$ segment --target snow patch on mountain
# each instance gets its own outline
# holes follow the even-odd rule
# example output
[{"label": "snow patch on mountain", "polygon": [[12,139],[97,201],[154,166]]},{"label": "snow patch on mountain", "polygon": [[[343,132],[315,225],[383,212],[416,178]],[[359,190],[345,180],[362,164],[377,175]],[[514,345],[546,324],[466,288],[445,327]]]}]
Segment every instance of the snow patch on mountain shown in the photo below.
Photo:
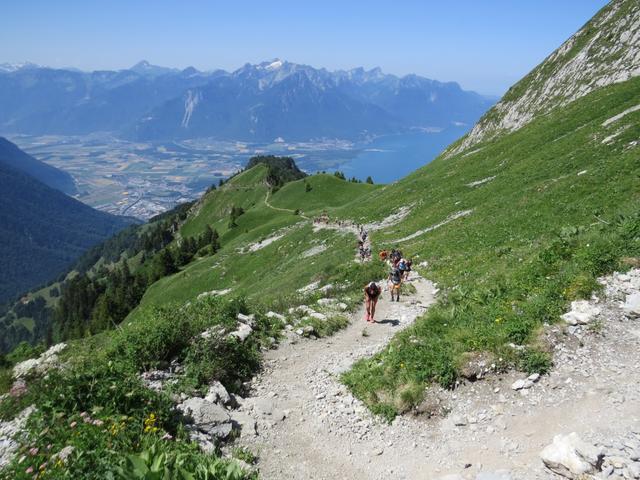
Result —
[{"label": "snow patch on mountain", "polygon": [[284,62],[278,59],[277,59],[265,67],[266,70],[274,70],[278,69],[283,66],[283,64]]}]

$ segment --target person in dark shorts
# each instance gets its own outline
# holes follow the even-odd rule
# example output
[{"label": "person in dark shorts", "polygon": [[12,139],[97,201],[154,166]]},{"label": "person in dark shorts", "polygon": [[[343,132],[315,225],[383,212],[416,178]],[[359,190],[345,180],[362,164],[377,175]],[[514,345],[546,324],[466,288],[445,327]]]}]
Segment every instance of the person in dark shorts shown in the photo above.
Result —
[{"label": "person in dark shorts", "polygon": [[389,284],[391,295],[391,301],[394,301],[394,297],[395,295],[395,300],[399,302],[400,291],[402,282],[402,274],[397,266],[393,266],[390,272],[389,277]]},{"label": "person in dark shorts", "polygon": [[375,313],[376,305],[381,292],[380,288],[375,282],[371,282],[364,288],[365,298],[365,306],[366,310],[365,315],[365,320],[368,322],[375,323],[374,317]]}]

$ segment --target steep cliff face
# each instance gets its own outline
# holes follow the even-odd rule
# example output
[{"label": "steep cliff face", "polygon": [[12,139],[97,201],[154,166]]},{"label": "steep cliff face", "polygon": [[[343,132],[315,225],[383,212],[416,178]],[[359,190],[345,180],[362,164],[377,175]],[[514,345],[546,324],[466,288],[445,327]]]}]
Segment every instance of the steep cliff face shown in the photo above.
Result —
[{"label": "steep cliff face", "polygon": [[608,85],[625,81],[640,74],[640,3],[636,0],[613,0],[582,28],[544,61],[507,92],[501,101],[485,114],[463,141],[451,147],[447,154],[459,153],[483,141],[493,138],[502,133],[515,131],[528,123],[534,118],[560,106],[565,105],[597,89]]}]

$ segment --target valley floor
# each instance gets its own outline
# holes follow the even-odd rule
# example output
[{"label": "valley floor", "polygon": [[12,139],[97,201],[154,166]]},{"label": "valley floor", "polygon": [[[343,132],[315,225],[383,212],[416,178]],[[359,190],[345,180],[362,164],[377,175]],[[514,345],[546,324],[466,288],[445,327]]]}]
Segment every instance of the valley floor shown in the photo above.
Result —
[{"label": "valley floor", "polygon": [[253,382],[253,396],[242,401],[241,411],[257,421],[257,436],[244,432],[240,442],[260,456],[259,467],[263,479],[452,479],[543,479],[558,478],[543,466],[539,454],[555,435],[576,432],[589,443],[604,445],[609,455],[631,435],[640,435],[640,379],[640,325],[621,314],[616,302],[606,302],[601,332],[574,326],[567,334],[560,325],[546,327],[546,336],[554,346],[554,370],[528,389],[516,391],[511,388],[513,382],[526,376],[515,372],[505,375],[491,375],[481,381],[463,384],[451,392],[433,388],[425,401],[437,404],[446,416],[400,416],[390,425],[372,415],[339,381],[339,375],[360,358],[370,356],[384,347],[393,335],[413,322],[434,300],[434,285],[417,275],[412,281],[417,293],[403,298],[400,303],[391,303],[385,291],[376,315],[378,323],[370,326],[363,320],[363,310],[356,313],[349,327],[330,338],[287,343],[267,355],[265,371]]}]

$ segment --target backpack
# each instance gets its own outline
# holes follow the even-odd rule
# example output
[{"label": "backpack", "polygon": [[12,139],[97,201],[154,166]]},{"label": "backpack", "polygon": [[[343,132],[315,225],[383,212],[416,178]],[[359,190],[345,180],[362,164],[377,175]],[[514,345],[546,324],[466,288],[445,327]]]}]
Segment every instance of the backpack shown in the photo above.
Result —
[{"label": "backpack", "polygon": [[400,283],[401,279],[400,271],[398,268],[394,268],[391,272],[391,278],[393,283]]}]

